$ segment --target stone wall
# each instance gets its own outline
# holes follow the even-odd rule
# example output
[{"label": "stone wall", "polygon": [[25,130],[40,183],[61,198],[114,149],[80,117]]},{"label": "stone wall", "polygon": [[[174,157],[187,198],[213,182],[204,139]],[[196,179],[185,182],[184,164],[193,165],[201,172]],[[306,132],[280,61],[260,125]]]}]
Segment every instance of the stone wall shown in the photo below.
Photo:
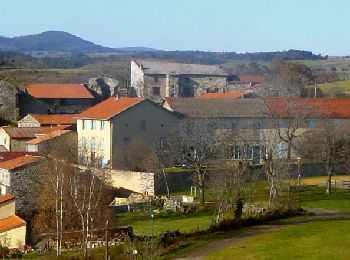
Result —
[{"label": "stone wall", "polygon": [[8,83],[4,81],[0,80],[0,118],[3,122],[4,121],[16,122],[17,113],[16,106],[16,99],[17,91],[16,87],[11,85]]},{"label": "stone wall", "polygon": [[[115,187],[120,187],[140,193],[151,195],[155,195],[166,194],[167,191],[164,176],[162,173],[155,173],[139,172],[116,170],[112,170],[112,185]],[[190,189],[192,182],[192,173],[187,171],[182,172],[177,172],[167,173],[166,176],[170,192],[183,191],[181,190]]]}]

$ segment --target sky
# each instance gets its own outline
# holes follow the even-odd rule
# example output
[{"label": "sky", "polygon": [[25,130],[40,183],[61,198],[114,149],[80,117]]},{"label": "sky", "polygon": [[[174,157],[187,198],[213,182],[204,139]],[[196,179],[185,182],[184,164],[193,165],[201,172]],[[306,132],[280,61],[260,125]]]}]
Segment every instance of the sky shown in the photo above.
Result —
[{"label": "sky", "polygon": [[350,34],[348,30],[350,22],[350,0],[344,0],[0,0],[0,35],[9,37],[39,33],[50,30],[58,30],[68,32],[98,44],[110,47],[120,47],[141,46],[167,50],[233,51],[240,53],[262,51],[278,51],[292,49],[300,49],[312,51],[317,54],[330,55],[350,55]]}]

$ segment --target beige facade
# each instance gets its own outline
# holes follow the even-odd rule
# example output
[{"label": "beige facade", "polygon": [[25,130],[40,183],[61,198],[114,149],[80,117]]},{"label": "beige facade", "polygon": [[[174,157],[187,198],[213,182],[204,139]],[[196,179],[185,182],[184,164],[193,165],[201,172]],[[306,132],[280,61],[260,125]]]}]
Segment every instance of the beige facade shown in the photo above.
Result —
[{"label": "beige facade", "polygon": [[9,248],[18,248],[23,246],[27,243],[25,243],[26,231],[26,227],[25,225],[23,226],[9,230],[4,232],[0,232],[0,241],[3,237],[3,239],[9,240],[8,245]]},{"label": "beige facade", "polygon": [[91,155],[103,160],[103,164],[110,163],[114,168],[113,158],[118,157],[118,154],[122,153],[124,148],[138,141],[148,145],[159,145],[160,141],[167,137],[178,117],[173,113],[148,100],[145,100],[108,119],[103,120],[99,119],[78,119],[77,126],[79,148],[81,160],[89,160]]}]

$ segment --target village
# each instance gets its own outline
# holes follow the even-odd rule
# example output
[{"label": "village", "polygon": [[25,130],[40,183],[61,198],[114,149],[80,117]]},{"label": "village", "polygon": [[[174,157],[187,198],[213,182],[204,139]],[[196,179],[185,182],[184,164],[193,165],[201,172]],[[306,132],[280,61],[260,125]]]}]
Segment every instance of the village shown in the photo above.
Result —
[{"label": "village", "polygon": [[[116,215],[142,211],[147,221],[151,215],[153,239],[153,217],[163,210],[191,214],[185,212],[208,210],[214,214],[212,225],[219,225],[231,210],[238,220],[242,215],[255,216],[271,209],[287,208],[296,215],[300,209],[300,179],[315,175],[329,177],[323,183],[329,194],[337,182],[332,176],[347,169],[346,159],[350,137],[350,98],[317,97],[317,87],[311,90],[311,95],[302,96],[302,84],[269,84],[263,75],[230,74],[218,65],[204,65],[146,60],[131,60],[130,65],[130,83],[128,88],[118,86],[118,80],[111,78],[73,84],[28,82],[22,86],[14,86],[4,80],[0,81],[1,95],[0,115],[3,122],[0,131],[0,195],[1,226],[2,243],[12,250],[60,253],[81,248],[87,255],[92,248],[123,243],[134,236],[133,226],[125,215],[124,223],[118,223]],[[247,191],[254,192],[254,186],[266,179],[268,190],[265,202],[247,197]],[[337,184],[347,188],[348,182],[346,177]],[[105,231],[110,233],[106,242]],[[196,220],[191,224],[196,227]]]}]

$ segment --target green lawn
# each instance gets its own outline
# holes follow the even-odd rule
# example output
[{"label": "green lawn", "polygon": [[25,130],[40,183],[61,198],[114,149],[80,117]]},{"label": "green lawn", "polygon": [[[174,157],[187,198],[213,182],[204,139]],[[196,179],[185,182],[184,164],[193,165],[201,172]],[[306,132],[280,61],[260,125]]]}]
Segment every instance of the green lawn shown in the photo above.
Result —
[{"label": "green lawn", "polygon": [[[333,96],[339,93],[343,93],[347,95],[350,95],[350,80],[345,80],[343,81],[338,81],[330,83],[320,84],[318,85],[319,87],[323,92],[325,94],[329,96]],[[311,87],[313,87],[312,85]]]},{"label": "green lawn", "polygon": [[[153,213],[154,217],[153,224],[153,234],[158,235],[166,231],[173,231],[178,230],[181,232],[189,232],[199,230],[204,230],[209,228],[212,223],[213,217],[213,213],[209,211],[203,211],[205,212],[191,213],[187,214],[177,213],[168,213],[164,212],[158,213]],[[131,225],[135,234],[138,235],[152,235],[152,221],[151,214],[148,214],[140,212],[134,212],[132,213],[125,213],[120,215],[117,220],[118,224],[127,225]]]},{"label": "green lawn", "polygon": [[350,248],[347,241],[350,241],[350,221],[329,221],[325,222],[318,222],[302,224],[271,233],[258,236],[244,241],[209,256],[208,259],[349,259],[350,252]]}]

